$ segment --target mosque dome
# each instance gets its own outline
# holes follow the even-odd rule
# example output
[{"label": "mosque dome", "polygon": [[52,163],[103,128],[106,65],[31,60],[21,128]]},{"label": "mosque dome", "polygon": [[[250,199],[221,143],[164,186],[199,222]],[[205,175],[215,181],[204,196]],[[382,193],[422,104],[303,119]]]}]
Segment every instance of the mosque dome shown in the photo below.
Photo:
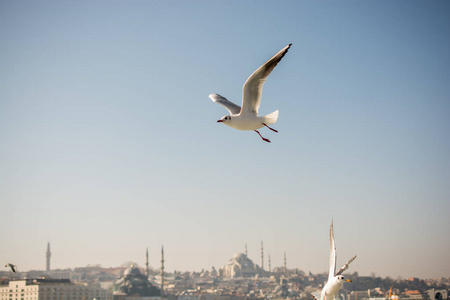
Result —
[{"label": "mosque dome", "polygon": [[233,257],[233,259],[239,261],[243,260],[248,259],[246,255],[244,253],[240,252],[236,253]]},{"label": "mosque dome", "polygon": [[244,253],[238,252],[233,257],[222,269],[224,276],[233,278],[238,277],[253,277],[261,271]]},{"label": "mosque dome", "polygon": [[114,283],[114,289],[113,287],[115,293],[123,293],[129,296],[138,296],[143,297],[156,296],[160,296],[161,293],[159,289],[151,284],[146,275],[142,274],[140,270],[136,267],[132,265],[124,271],[123,275]]},{"label": "mosque dome", "polygon": [[138,276],[142,275],[141,271],[136,267],[132,265],[133,266],[131,266],[124,271],[123,276]]}]

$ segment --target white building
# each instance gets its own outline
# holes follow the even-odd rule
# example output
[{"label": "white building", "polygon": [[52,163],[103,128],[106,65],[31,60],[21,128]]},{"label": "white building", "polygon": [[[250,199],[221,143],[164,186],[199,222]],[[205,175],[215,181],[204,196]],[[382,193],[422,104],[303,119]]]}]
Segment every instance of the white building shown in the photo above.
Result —
[{"label": "white building", "polygon": [[91,300],[95,299],[102,300],[109,300],[111,296],[111,292],[98,286],[94,286],[85,284],[75,284],[66,279],[47,279],[41,278],[39,279],[29,279],[10,281],[8,285],[0,286],[0,300]]},{"label": "white building", "polygon": [[261,269],[256,265],[244,254],[239,252],[240,253],[235,254],[231,260],[222,268],[222,273],[224,277],[229,277],[233,278],[242,277],[253,277],[258,274],[261,275],[262,273]]}]

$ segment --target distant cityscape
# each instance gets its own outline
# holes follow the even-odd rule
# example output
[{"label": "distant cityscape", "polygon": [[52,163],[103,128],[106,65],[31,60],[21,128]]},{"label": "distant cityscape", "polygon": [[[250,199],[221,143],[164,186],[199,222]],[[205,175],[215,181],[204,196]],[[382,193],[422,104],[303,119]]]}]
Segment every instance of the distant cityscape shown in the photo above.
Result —
[{"label": "distant cityscape", "polygon": [[[199,272],[165,272],[164,247],[161,248],[161,265],[157,268],[150,267],[148,257],[148,248],[146,254],[146,262],[144,268],[133,262],[128,262],[119,267],[111,268],[104,268],[98,265],[71,269],[51,269],[51,255],[50,242],[45,253],[46,265],[45,271],[33,270],[22,272],[5,269],[0,272],[0,300],[151,300],[167,299],[172,300],[232,300],[255,299],[298,299],[311,300],[313,292],[320,291],[327,280],[328,274],[308,274],[301,270],[287,268],[286,253],[284,257],[284,266],[272,268],[270,256],[268,256],[268,267],[264,269],[264,256],[263,245],[261,242],[261,266],[257,265],[248,257],[246,247],[244,253],[238,252],[220,269],[203,270]],[[359,276],[356,271],[345,276],[353,281],[344,285],[337,300],[450,300],[450,278],[423,279],[415,278],[401,279],[383,278],[374,276]]]}]

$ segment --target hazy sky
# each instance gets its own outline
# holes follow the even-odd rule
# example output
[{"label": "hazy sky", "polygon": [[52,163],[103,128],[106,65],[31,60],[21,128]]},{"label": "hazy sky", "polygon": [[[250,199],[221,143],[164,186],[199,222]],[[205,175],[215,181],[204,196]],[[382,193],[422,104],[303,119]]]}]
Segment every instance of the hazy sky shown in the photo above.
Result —
[{"label": "hazy sky", "polygon": [[[339,267],[355,254],[359,255],[347,272],[363,275],[434,277],[450,275],[450,1],[35,1],[0,1],[0,262],[17,263],[19,270],[44,269],[47,241],[52,245],[52,269],[100,264],[105,267],[117,266],[129,260],[145,265],[145,248],[149,247],[150,265],[159,269],[161,244],[165,247],[166,271],[220,268],[247,243],[249,258],[260,265],[260,241],[264,241],[265,267],[270,253],[273,267],[282,265],[285,251],[288,267],[316,273],[328,271],[328,228],[333,217]],[[256,68],[289,43],[294,44],[264,85],[260,115],[280,109],[276,133],[261,128],[261,133],[273,143],[264,143],[255,132],[237,131],[215,121],[229,113],[207,97],[217,92],[240,105],[243,83]]]}]

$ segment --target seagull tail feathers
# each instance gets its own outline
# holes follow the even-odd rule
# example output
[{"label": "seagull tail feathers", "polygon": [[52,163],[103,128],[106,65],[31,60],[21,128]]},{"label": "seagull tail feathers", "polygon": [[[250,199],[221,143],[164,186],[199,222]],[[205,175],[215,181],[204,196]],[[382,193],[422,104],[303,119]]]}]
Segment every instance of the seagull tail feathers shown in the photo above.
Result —
[{"label": "seagull tail feathers", "polygon": [[269,114],[264,117],[265,119],[265,124],[269,125],[272,124],[276,123],[277,120],[279,115],[279,111],[277,110]]}]

